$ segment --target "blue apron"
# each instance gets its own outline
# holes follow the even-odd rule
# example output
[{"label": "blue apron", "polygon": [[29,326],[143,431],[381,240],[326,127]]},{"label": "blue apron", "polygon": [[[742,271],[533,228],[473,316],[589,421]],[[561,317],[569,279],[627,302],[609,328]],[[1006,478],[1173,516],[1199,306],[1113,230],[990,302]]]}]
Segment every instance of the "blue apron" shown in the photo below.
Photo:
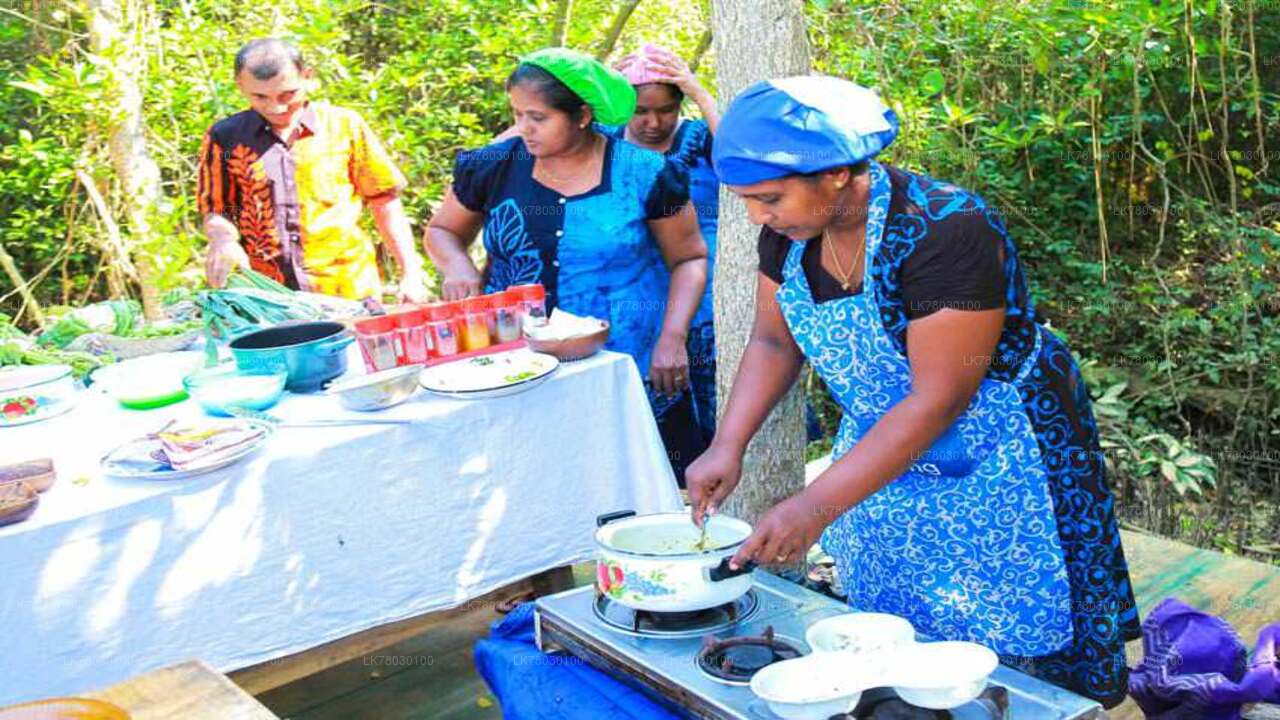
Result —
[{"label": "blue apron", "polygon": [[[1019,387],[1040,353],[1032,351],[1013,383],[984,379],[969,407],[907,472],[838,518],[822,535],[822,547],[834,557],[852,605],[861,610],[887,612],[906,617],[921,632],[940,639],[976,641],[1002,654],[1036,656],[1058,651],[1073,640],[1070,588],[1047,475],[1031,422],[1020,399]],[[910,365],[882,325],[871,269],[883,236],[890,200],[890,184],[885,169],[873,161],[866,233],[866,266],[861,294],[816,304],[801,263],[804,245],[798,242],[789,250],[777,298],[791,333],[844,412],[832,452],[835,460],[843,455],[911,389]]]}]

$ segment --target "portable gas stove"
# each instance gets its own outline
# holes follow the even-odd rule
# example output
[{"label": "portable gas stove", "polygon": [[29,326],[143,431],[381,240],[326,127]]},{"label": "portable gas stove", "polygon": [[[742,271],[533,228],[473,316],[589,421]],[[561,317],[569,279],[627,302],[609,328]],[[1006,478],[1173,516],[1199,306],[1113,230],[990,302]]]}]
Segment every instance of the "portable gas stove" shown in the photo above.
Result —
[{"label": "portable gas stove", "polygon": [[[729,605],[691,613],[639,613],[597,594],[594,587],[582,587],[537,599],[535,621],[537,646],[544,652],[568,653],[625,682],[635,685],[659,700],[697,718],[741,720],[776,720],[776,715],[748,688],[751,675],[767,664],[810,652],[804,640],[805,629],[822,618],[850,612],[846,605],[757,569],[752,590]],[[908,705],[887,688],[867,691],[851,718],[948,718],[965,719],[1012,718],[1019,720],[1106,718],[1098,703],[1001,665],[991,676],[987,690],[976,700],[949,711],[932,711]]]}]

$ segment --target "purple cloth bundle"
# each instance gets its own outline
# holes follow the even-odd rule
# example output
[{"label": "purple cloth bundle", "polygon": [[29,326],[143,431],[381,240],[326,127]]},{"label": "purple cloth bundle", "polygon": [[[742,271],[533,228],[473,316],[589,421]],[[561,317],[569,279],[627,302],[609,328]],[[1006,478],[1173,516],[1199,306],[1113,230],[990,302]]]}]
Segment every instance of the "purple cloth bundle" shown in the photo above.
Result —
[{"label": "purple cloth bundle", "polygon": [[1280,663],[1277,659],[1277,644],[1280,640],[1280,622],[1269,625],[1260,632],[1254,655],[1249,660],[1247,649],[1232,626],[1220,618],[1197,610],[1173,598],[1168,598],[1159,604],[1142,623],[1144,659],[1130,674],[1129,692],[1147,717],[1153,720],[1234,720],[1240,717],[1243,704],[1257,702],[1280,703]]}]

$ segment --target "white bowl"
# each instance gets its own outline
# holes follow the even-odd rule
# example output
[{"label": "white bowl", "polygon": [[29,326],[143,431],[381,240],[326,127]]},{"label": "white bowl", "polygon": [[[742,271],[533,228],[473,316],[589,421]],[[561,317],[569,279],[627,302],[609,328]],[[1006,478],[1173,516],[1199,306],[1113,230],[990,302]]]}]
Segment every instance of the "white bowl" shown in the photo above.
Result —
[{"label": "white bowl", "polygon": [[767,702],[771,711],[784,720],[826,720],[833,715],[851,712],[857,705],[863,691],[877,685],[877,674],[853,655],[837,653],[819,653],[770,664],[752,676],[750,686],[754,694]]},{"label": "white bowl", "polygon": [[807,629],[805,639],[814,652],[836,652],[875,653],[913,643],[915,639],[915,630],[909,621],[899,616],[884,613],[854,612],[826,618],[815,623]]},{"label": "white bowl", "polygon": [[989,677],[998,665],[998,656],[985,646],[967,642],[949,641],[945,642],[915,643],[898,649],[894,654],[892,677],[889,683],[901,698],[912,705],[935,710],[949,710],[975,699],[985,689]]}]

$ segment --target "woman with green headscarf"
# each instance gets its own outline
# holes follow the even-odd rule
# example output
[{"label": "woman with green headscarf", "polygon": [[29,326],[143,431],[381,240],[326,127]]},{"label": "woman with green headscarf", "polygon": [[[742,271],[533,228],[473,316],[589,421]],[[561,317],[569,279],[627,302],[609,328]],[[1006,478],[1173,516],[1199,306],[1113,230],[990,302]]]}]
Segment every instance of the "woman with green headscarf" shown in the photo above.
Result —
[{"label": "woman with green headscarf", "polygon": [[[608,319],[612,327],[607,348],[631,355],[650,386],[650,401],[678,477],[702,448],[690,408],[686,343],[689,326],[706,284],[707,252],[689,196],[687,176],[658,153],[604,135],[595,124],[624,124],[634,112],[637,95],[627,79],[589,56],[564,48],[548,48],[525,57],[506,82],[517,135],[457,156],[452,186],[430,223],[424,240],[427,252],[442,273],[445,298],[451,300],[522,284],[541,283],[547,290],[548,311],[556,306],[574,314]],[[489,262],[483,270],[474,266],[466,250],[481,229]]]}]

